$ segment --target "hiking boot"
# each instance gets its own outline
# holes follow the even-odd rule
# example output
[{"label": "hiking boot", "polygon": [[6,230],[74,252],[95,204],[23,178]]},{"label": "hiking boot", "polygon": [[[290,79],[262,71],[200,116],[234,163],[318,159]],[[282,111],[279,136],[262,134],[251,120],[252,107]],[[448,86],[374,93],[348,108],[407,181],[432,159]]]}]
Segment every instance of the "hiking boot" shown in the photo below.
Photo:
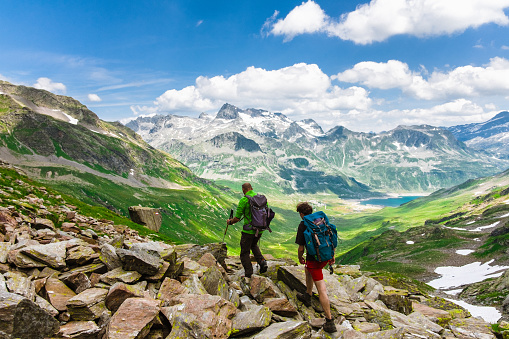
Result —
[{"label": "hiking boot", "polygon": [[311,305],[311,295],[307,293],[299,293],[298,291],[297,295],[297,299],[304,303],[304,304],[306,307],[310,307]]},{"label": "hiking boot", "polygon": [[329,319],[325,318],[326,321],[323,327],[323,329],[324,331],[330,333],[337,332],[336,324],[335,323],[333,318]]},{"label": "hiking boot", "polygon": [[266,272],[268,268],[268,265],[266,261],[263,261],[260,265],[260,271],[259,269],[260,274],[262,274]]}]

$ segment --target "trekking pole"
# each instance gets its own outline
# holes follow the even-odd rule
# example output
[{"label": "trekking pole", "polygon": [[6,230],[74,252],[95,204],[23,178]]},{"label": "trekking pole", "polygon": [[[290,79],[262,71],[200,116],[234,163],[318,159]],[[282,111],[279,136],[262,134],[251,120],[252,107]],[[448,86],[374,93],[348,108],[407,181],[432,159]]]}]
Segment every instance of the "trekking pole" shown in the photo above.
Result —
[{"label": "trekking pole", "polygon": [[[224,242],[224,239],[228,229],[228,222],[227,220],[227,225],[225,229],[225,232],[224,233],[222,242]],[[233,217],[233,209],[231,209],[230,212],[230,216],[228,220],[232,219]]]}]

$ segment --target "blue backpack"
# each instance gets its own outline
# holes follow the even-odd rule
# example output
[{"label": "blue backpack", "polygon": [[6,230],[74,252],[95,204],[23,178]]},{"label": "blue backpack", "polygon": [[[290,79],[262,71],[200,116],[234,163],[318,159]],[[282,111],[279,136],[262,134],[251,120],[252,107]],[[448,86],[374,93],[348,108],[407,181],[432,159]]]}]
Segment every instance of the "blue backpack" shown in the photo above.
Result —
[{"label": "blue backpack", "polygon": [[334,251],[337,246],[337,233],[336,226],[330,223],[325,213],[320,211],[302,217],[306,229],[304,232],[304,236],[306,243],[306,248],[307,254],[313,257],[315,261],[322,262],[330,260],[334,257]]}]

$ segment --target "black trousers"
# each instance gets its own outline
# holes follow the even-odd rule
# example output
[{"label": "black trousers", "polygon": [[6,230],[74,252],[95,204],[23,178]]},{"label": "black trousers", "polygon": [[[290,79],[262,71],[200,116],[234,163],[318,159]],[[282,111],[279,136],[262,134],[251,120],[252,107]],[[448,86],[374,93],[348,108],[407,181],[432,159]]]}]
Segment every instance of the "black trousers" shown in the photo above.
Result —
[{"label": "black trousers", "polygon": [[240,254],[240,259],[245,271],[245,276],[250,277],[253,273],[253,268],[250,257],[250,252],[252,252],[258,264],[261,264],[265,259],[262,254],[258,245],[258,243],[261,237],[261,233],[258,237],[255,237],[255,234],[249,234],[242,232],[240,244],[241,251]]}]

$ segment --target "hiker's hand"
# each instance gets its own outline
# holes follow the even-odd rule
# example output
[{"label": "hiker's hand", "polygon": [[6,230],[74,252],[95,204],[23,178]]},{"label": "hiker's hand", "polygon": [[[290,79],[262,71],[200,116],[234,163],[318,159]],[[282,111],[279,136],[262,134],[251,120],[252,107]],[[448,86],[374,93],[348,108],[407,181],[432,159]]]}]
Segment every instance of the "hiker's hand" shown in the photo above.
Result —
[{"label": "hiker's hand", "polygon": [[227,221],[227,225],[232,225],[231,220],[232,219],[228,219]]},{"label": "hiker's hand", "polygon": [[335,257],[333,257],[333,258],[329,260],[329,264],[331,265],[335,263]]},{"label": "hiker's hand", "polygon": [[299,259],[300,264],[305,264],[306,262],[304,258],[302,257],[297,258]]}]

